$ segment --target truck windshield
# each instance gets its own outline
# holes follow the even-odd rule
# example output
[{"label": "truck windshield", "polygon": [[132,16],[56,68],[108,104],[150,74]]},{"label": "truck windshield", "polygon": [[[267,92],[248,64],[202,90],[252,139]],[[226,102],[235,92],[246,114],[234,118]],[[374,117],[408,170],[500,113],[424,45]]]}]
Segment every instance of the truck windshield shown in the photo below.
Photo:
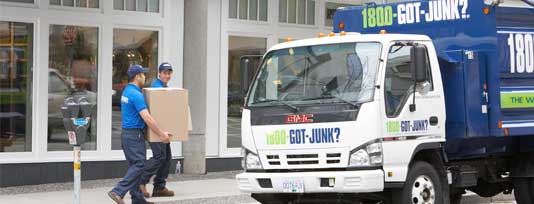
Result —
[{"label": "truck windshield", "polygon": [[348,103],[353,104],[368,102],[373,99],[376,76],[378,68],[381,45],[377,43],[344,43],[336,44],[318,45],[283,49],[269,52],[264,59],[249,95],[248,106],[270,106],[284,104],[296,104],[294,105],[321,103]]}]

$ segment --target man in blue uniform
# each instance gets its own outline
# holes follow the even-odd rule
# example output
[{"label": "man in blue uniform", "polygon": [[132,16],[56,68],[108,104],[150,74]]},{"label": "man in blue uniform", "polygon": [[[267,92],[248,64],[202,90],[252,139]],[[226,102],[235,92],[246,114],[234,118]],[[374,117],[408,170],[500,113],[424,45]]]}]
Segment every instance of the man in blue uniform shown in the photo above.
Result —
[{"label": "man in blue uniform", "polygon": [[145,74],[149,70],[139,65],[133,65],[127,71],[129,83],[124,90],[121,98],[122,120],[122,133],[121,138],[122,144],[122,148],[129,165],[126,175],[123,178],[108,194],[117,204],[124,204],[123,198],[129,190],[132,198],[132,204],[152,204],[152,202],[147,202],[139,188],[145,166],[146,158],[146,150],[144,133],[144,129],[146,125],[157,134],[164,143],[169,143],[170,135],[157,126],[156,122],[148,111],[144,97],[141,91],[141,87],[145,84]]},{"label": "man in blue uniform", "polygon": [[[165,181],[169,174],[170,162],[172,158],[171,148],[169,143],[155,142],[149,142],[153,153],[153,157],[149,160],[147,162],[143,176],[141,180],[140,188],[146,198],[151,196],[146,189],[146,185],[150,180],[151,177],[155,175],[154,180],[154,186],[152,194],[153,197],[174,196],[174,192],[166,188],[166,181]],[[169,63],[162,63],[159,67],[158,79],[152,83],[151,87],[154,88],[168,87],[168,82],[170,81],[173,69]]]}]

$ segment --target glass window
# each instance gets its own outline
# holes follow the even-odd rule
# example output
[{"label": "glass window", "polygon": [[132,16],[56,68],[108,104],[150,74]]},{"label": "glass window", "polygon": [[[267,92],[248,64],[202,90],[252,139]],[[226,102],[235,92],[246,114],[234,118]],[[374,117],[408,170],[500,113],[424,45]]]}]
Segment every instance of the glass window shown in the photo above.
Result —
[{"label": "glass window", "polygon": [[51,0],[49,1],[51,5],[61,5],[61,0]]},{"label": "glass window", "polygon": [[159,12],[159,8],[160,4],[159,5],[159,0],[148,0],[149,4],[149,12],[153,12],[157,13]]},{"label": "glass window", "polygon": [[114,29],[113,36],[113,61],[112,110],[112,150],[121,150],[121,139],[122,119],[120,99],[122,95],[122,92],[128,82],[127,75],[127,69],[134,64],[138,64],[150,68],[150,72],[147,76],[146,85],[150,85],[152,81],[157,78],[158,54],[158,31],[122,29]]},{"label": "glass window", "polygon": [[249,19],[252,20],[257,20],[258,14],[258,0],[250,0],[249,3]]},{"label": "glass window", "polygon": [[124,0],[114,0],[114,9],[117,10],[124,10]]},{"label": "glass window", "polygon": [[235,19],[250,20],[254,20],[267,21],[267,0],[229,0],[229,18]]},{"label": "glass window", "polygon": [[142,11],[146,12],[147,10],[147,0],[137,0],[137,11]]},{"label": "glass window", "polygon": [[318,45],[277,50],[267,53],[248,100],[248,105],[257,107],[279,105],[283,103],[298,105],[322,103],[329,101],[336,103],[364,103],[372,100],[374,94],[376,77],[379,63],[380,43],[342,43],[338,44]]},{"label": "glass window", "polygon": [[34,3],[34,0],[0,0],[0,2],[7,2],[22,3]]},{"label": "glass window", "polygon": [[287,0],[280,0],[279,3],[279,22],[283,22],[283,23],[287,22]]},{"label": "glass window", "polygon": [[355,5],[351,4],[347,4],[330,2],[326,2],[325,9],[326,9],[325,12],[326,16],[325,17],[325,26],[329,26],[329,27],[333,26],[333,18],[334,14],[338,8],[342,7],[353,6]]},{"label": "glass window", "polygon": [[32,70],[33,48],[33,24],[29,23],[24,23],[0,21],[0,152],[31,152],[32,136],[31,134],[32,130],[32,97]]},{"label": "glass window", "polygon": [[59,25],[50,25],[49,39],[48,92],[48,130],[47,134],[48,146],[48,151],[60,151],[73,150],[68,141],[68,137],[63,124],[60,108],[66,98],[70,96],[86,96],[93,105],[92,118],[86,142],[81,148],[85,150],[96,150],[97,110],[98,46],[98,28],[94,27]]},{"label": "glass window", "polygon": [[229,18],[235,18],[233,19],[237,18],[237,0],[229,0]]},{"label": "glass window", "polygon": [[248,0],[239,0],[239,8],[238,6],[239,12],[239,19],[247,19],[247,13],[248,9],[247,11]]},{"label": "glass window", "polygon": [[286,23],[300,24],[315,25],[315,0],[281,0],[279,3],[279,22]]},{"label": "glass window", "polygon": [[[414,81],[412,78],[412,73],[410,68],[411,62],[411,55],[410,51],[413,46],[403,45],[393,45],[390,49],[387,63],[385,81],[385,97],[386,113],[388,117],[396,117],[400,113],[409,97],[413,92]],[[430,65],[427,63],[427,75],[429,76],[430,90],[433,90],[432,79]]]},{"label": "glass window", "polygon": [[62,5],[64,6],[68,6],[73,7],[74,5],[74,0],[61,0],[63,1]]},{"label": "glass window", "polygon": [[[242,79],[241,78],[245,76],[242,72],[247,71],[248,78],[243,80],[251,81],[255,71],[259,64],[263,53],[266,51],[267,40],[264,38],[249,37],[233,36],[229,36],[229,53],[228,76],[228,101],[227,108],[228,106],[227,121],[228,119],[227,128],[227,147],[232,148],[241,147],[241,115],[244,99],[246,87],[241,83]],[[241,64],[245,59],[249,65],[250,70],[241,70]]]},{"label": "glass window", "polygon": [[296,0],[288,0],[288,18],[287,22],[290,23],[296,23]]},{"label": "glass window", "polygon": [[262,21],[267,21],[268,19],[267,14],[268,8],[268,4],[267,0],[259,0],[259,20]]},{"label": "glass window", "polygon": [[306,23],[309,25],[315,25],[315,1],[311,0],[307,0],[307,19]]},{"label": "glass window", "polygon": [[[158,13],[159,11],[159,0],[114,0],[113,6],[114,5],[114,10],[140,11],[138,12],[151,12]],[[95,1],[99,1],[97,0],[92,0]]]}]

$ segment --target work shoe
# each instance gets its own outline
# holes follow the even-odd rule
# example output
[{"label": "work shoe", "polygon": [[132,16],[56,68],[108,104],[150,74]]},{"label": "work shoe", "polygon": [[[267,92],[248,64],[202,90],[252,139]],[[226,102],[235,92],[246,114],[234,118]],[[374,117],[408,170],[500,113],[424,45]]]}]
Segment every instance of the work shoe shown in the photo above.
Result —
[{"label": "work shoe", "polygon": [[141,192],[143,193],[144,197],[149,198],[150,196],[150,194],[148,193],[146,189],[146,185],[140,185],[139,187]]},{"label": "work shoe", "polygon": [[116,193],[112,191],[109,191],[108,194],[109,197],[118,204],[125,204],[122,198]]},{"label": "work shoe", "polygon": [[154,190],[152,194],[153,197],[170,197],[174,196],[174,192],[170,190],[169,190],[166,188],[165,188],[161,190]]}]

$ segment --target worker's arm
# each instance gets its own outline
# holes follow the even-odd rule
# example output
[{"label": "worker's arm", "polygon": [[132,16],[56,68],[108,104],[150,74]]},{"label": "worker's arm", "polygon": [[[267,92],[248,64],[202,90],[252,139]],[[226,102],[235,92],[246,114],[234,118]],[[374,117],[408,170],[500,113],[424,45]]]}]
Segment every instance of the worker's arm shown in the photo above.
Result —
[{"label": "worker's arm", "polygon": [[169,133],[165,132],[159,127],[154,119],[150,114],[147,109],[145,109],[139,112],[141,116],[150,129],[155,132],[159,136],[163,143],[169,143],[170,141]]}]

